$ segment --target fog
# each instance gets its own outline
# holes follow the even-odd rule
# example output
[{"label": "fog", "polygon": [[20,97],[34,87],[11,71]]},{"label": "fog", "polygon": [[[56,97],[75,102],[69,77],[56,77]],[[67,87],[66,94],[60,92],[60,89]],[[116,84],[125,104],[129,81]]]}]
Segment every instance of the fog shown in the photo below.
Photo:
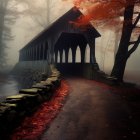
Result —
[{"label": "fog", "polygon": [[[5,49],[8,54],[7,59],[10,59],[7,61],[7,65],[12,65],[14,66],[19,60],[19,53],[18,51],[22,48],[35,36],[40,32],[44,29],[43,28],[33,21],[31,17],[29,16],[22,15],[16,22],[13,26],[11,26],[13,35],[16,35],[15,39],[12,41],[7,42],[7,46],[11,48],[9,49]],[[114,53],[115,41],[111,41],[115,39],[115,33],[111,31],[105,30],[100,29],[99,27],[95,27],[97,31],[101,34],[101,37],[97,38],[96,37],[95,48],[96,58],[97,62],[99,65],[100,69],[105,71],[105,73],[110,74],[111,71],[113,67],[114,61]],[[132,54],[128,60],[126,65],[124,79],[130,80],[140,84],[140,65],[139,61],[140,57],[139,53],[140,51],[140,44],[136,51]],[[50,24],[51,23],[60,17],[70,9],[74,6],[72,3],[63,2],[59,0],[59,5],[55,8],[51,10],[50,19],[51,17]],[[23,4],[20,4],[15,7],[17,7],[19,11],[21,11],[25,10],[25,4],[23,7]],[[39,0],[38,2],[38,6],[45,6],[45,0]],[[110,49],[105,52],[106,46],[108,50]],[[104,69],[103,66],[103,58],[104,60]],[[105,53],[105,57],[104,56]]]}]

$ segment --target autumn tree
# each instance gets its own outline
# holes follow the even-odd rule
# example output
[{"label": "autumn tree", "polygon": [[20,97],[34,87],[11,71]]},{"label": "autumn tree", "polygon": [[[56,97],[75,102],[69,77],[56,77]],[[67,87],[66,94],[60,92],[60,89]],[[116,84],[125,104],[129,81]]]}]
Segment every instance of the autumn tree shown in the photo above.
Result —
[{"label": "autumn tree", "polygon": [[[73,0],[74,5],[78,7],[78,9],[86,8],[85,16],[82,16],[77,22],[73,22],[77,28],[77,26],[81,26],[86,29],[86,25],[90,25],[88,21],[91,21],[91,24],[95,27],[100,26],[105,29],[110,29],[116,25],[118,24],[122,25],[121,37],[117,53],[116,53],[114,65],[112,70],[111,75],[112,76],[116,77],[119,81],[123,81],[123,77],[127,60],[131,55],[137,48],[140,42],[140,39],[138,22],[140,18],[139,5],[140,7],[140,0]],[[117,21],[116,19],[121,16],[123,16],[123,21]],[[134,36],[138,39],[137,40],[133,40],[135,39],[131,37]],[[131,49],[130,45],[133,45]]]},{"label": "autumn tree", "polygon": [[64,11],[62,10],[58,13],[52,11],[56,9],[59,7],[63,6],[63,2],[62,4],[61,0],[29,0],[31,1],[27,0],[17,0],[20,1],[24,9],[23,11],[24,15],[24,16],[29,17],[30,17],[35,24],[33,25],[28,24],[30,23],[25,23],[29,26],[25,28],[28,30],[37,32],[44,29],[48,26],[58,18],[58,14],[59,15]]},{"label": "autumn tree", "polygon": [[7,54],[6,52],[5,52],[7,48],[9,48],[6,44],[7,41],[11,41],[15,39],[13,38],[16,37],[12,35],[11,26],[15,24],[16,20],[19,16],[20,12],[17,11],[17,8],[13,7],[18,3],[15,4],[11,3],[15,1],[7,0],[0,0],[0,67],[4,67],[4,65],[7,61],[8,59],[6,58]]}]

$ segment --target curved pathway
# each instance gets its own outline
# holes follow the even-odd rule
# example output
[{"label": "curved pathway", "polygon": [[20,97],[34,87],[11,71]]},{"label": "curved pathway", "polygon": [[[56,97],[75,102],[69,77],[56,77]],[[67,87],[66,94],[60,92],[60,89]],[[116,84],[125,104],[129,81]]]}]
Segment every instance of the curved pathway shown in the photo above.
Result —
[{"label": "curved pathway", "polygon": [[54,121],[50,126],[50,127],[44,134],[41,139],[42,140],[125,140],[123,139],[130,140],[139,140],[140,136],[137,127],[137,122],[133,119],[132,114],[125,101],[118,94],[114,93],[112,89],[107,89],[103,87],[81,79],[71,77],[63,76],[64,79],[66,79],[68,83],[71,87],[70,93],[64,106],[62,110]]}]

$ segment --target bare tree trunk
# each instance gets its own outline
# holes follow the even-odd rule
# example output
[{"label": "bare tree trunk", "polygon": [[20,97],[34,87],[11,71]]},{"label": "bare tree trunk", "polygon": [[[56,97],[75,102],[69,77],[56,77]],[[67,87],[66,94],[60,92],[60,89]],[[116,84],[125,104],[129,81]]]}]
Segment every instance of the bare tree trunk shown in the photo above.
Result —
[{"label": "bare tree trunk", "polygon": [[[111,73],[111,76],[115,76],[119,81],[123,81],[123,77],[125,69],[126,63],[128,58],[127,56],[128,52],[128,48],[131,35],[133,28],[132,23],[133,13],[134,7],[134,3],[133,5],[129,5],[125,8],[124,15],[124,20],[122,34],[120,42],[118,51],[115,58],[115,62]],[[128,20],[132,22],[127,23]]]},{"label": "bare tree trunk", "polygon": [[[119,38],[119,34],[118,31],[115,35],[115,42],[114,55],[114,61],[115,63],[115,58],[118,48],[118,42]],[[117,31],[120,27],[121,26],[117,25],[115,27],[115,31]],[[116,20],[119,21],[120,21],[120,17]]]}]

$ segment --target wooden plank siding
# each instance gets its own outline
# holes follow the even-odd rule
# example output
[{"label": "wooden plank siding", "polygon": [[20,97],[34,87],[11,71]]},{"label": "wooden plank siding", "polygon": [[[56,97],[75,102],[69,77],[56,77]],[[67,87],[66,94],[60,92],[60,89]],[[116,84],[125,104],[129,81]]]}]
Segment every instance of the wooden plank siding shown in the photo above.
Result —
[{"label": "wooden plank siding", "polygon": [[[81,31],[80,32],[81,28],[73,28],[73,24],[70,24],[69,21],[76,21],[79,16],[83,14],[78,10],[75,14],[72,7],[72,9],[71,9],[56,21],[53,23],[34,38],[26,45],[20,50],[19,61],[27,61],[32,59],[29,59],[27,53],[24,52],[27,52],[30,48],[33,52],[33,58],[36,58],[33,60],[41,59],[40,56],[40,55],[46,56],[45,55],[46,52],[47,54],[47,51],[44,46],[42,51],[40,54],[39,51],[40,50],[42,45],[45,46],[46,42],[48,44],[49,58],[49,62],[54,62],[54,59],[53,59],[55,47],[59,47],[57,46],[55,46],[62,33],[70,33],[68,34],[74,33],[79,34],[83,34],[88,43],[90,47],[91,52],[90,55],[91,55],[90,62],[92,63],[96,63],[95,52],[95,38],[99,37],[101,36],[94,27],[92,29],[88,29],[85,31]],[[39,55],[39,56],[35,56],[35,52]],[[43,59],[46,59],[48,57],[43,57]],[[67,49],[66,47],[64,48],[60,48],[63,49]],[[69,46],[68,44],[67,46]]]}]

